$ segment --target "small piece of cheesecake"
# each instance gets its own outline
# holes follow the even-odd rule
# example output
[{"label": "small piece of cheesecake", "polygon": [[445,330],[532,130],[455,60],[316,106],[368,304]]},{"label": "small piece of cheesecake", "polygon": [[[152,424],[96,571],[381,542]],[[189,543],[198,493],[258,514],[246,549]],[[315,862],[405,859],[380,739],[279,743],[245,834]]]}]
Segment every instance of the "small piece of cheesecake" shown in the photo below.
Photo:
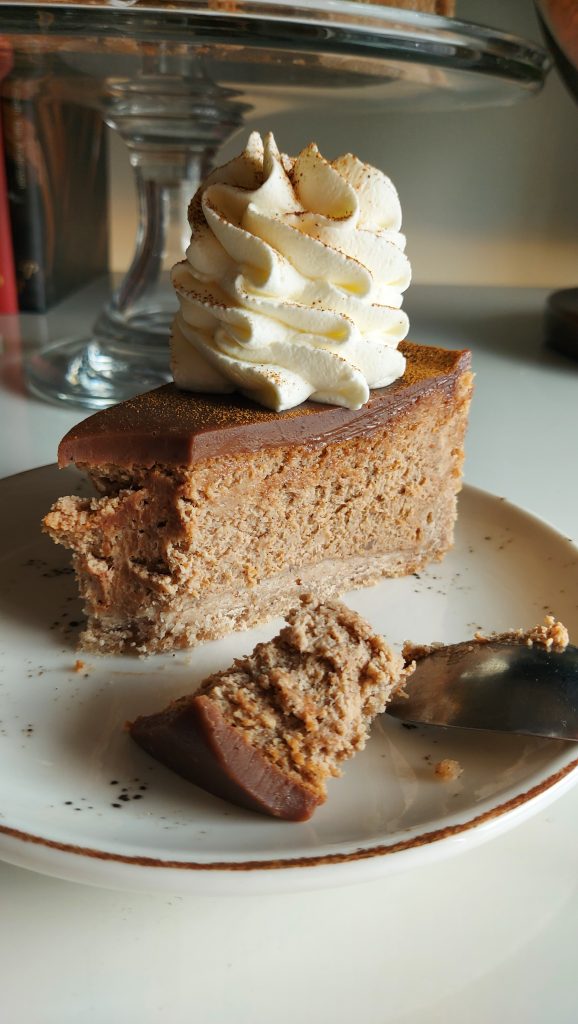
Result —
[{"label": "small piece of cheesecake", "polygon": [[157,652],[193,646],[287,613],[305,591],[319,602],[388,577],[407,575],[442,557],[452,545],[457,494],[461,486],[464,438],[472,386],[469,354],[402,342],[400,348],[407,361],[405,375],[386,388],[372,390],[368,403],[356,410],[309,401],[279,414],[238,395],[193,394],[167,385],[92,416],[72,429],[59,445],[59,466],[74,464],[89,475],[100,497],[65,496],[57,501],[43,521],[52,539],[70,549],[87,619],[80,646],[93,652]]},{"label": "small piece of cheesecake", "polygon": [[306,598],[287,616],[287,625],[274,640],[259,644],[251,654],[205,680],[196,693],[179,698],[157,714],[142,716],[128,726],[132,738],[151,755],[192,782],[218,796],[246,808],[291,821],[305,821],[326,798],[326,779],[341,775],[341,764],[365,746],[372,720],[384,710],[390,697],[412,671],[363,618],[338,602],[315,606]]}]

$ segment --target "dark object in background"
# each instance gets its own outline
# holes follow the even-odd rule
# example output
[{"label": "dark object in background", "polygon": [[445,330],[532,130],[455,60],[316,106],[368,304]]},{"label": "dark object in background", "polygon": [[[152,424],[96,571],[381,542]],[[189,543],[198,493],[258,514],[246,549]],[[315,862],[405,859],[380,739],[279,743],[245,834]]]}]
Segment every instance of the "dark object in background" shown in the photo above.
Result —
[{"label": "dark object in background", "polygon": [[549,295],[546,305],[544,320],[545,341],[548,346],[574,359],[578,359],[578,288],[560,290]]},{"label": "dark object in background", "polygon": [[21,311],[43,312],[70,293],[108,270],[108,202],[105,127],[98,113],[56,95],[57,77],[43,66],[41,57],[39,62],[19,61],[2,85],[2,119],[7,181],[19,307]]},{"label": "dark object in background", "polygon": [[[18,305],[9,209],[5,172],[2,136],[2,120],[0,111],[0,314],[15,314],[18,310]],[[9,74],[13,64],[12,50],[7,40],[0,37],[0,81]]]},{"label": "dark object in background", "polygon": [[[578,5],[575,0],[536,0],[536,7],[540,24],[547,44],[563,82],[574,98],[578,101]],[[578,359],[578,287],[556,291],[548,298],[545,314],[545,341],[548,346],[573,359]]]}]

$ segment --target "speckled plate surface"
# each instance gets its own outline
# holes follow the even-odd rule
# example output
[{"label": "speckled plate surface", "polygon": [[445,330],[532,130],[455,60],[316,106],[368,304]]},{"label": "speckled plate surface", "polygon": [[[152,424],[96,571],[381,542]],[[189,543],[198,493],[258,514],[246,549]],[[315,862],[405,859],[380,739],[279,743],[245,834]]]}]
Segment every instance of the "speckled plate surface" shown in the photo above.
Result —
[{"label": "speckled plate surface", "polygon": [[[232,807],[193,787],[154,762],[132,742],[122,727],[126,720],[162,707],[168,700],[192,690],[203,677],[277,632],[280,621],[181,654],[148,658],[83,656],[75,650],[81,613],[66,553],[40,534],[39,521],[55,497],[82,487],[75,472],[47,467],[0,481],[0,858],[47,874],[92,884],[129,889],[244,893],[313,888],[361,881],[460,851],[522,821],[577,781],[578,746],[551,741],[474,732],[409,729],[384,716],[376,723],[368,748],[346,767],[344,778],[330,782],[328,801],[307,824],[276,822]],[[417,577],[388,581],[345,598],[393,642],[458,641],[479,627],[487,630],[533,625],[551,610],[578,636],[578,549],[548,526],[501,499],[467,487],[462,492],[456,546],[444,562]],[[459,760],[464,772],[455,782],[439,782],[434,775],[434,764],[445,756]]]}]

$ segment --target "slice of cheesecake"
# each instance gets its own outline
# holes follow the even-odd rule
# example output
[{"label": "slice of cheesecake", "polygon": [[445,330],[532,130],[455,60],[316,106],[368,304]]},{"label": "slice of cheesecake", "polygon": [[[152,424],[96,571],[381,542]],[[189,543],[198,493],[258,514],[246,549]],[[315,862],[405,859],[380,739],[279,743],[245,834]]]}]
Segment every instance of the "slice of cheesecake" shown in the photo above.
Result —
[{"label": "slice of cheesecake", "polygon": [[326,779],[341,775],[341,764],[365,746],[372,720],[385,709],[388,699],[412,671],[363,618],[336,601],[316,606],[306,599],[287,616],[287,624],[273,640],[258,645],[250,656],[237,660],[231,667],[206,679],[195,694],[183,696],[155,715],[142,716],[128,726],[133,739],[155,758],[197,785],[240,806],[292,821],[305,821],[326,798]]},{"label": "slice of cheesecake", "polygon": [[442,557],[452,543],[472,379],[469,354],[405,343],[400,346],[408,361],[405,376],[387,388],[373,391],[368,403],[357,411],[309,402],[280,414],[264,409],[242,397],[184,393],[169,384],[92,416],[71,430],[59,445],[59,465],[74,464],[89,474],[101,498],[62,497],[45,517],[44,528],[56,542],[70,548],[88,621],[80,642],[86,650],[156,652],[195,645],[286,613],[306,591],[319,601],[375,582],[383,577],[409,574]]}]

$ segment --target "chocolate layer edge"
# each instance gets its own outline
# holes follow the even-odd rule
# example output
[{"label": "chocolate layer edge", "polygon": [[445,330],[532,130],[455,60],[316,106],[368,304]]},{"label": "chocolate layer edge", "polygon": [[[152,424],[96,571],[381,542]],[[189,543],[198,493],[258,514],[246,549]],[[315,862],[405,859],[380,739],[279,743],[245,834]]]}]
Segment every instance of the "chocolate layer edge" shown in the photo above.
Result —
[{"label": "chocolate layer edge", "polygon": [[207,697],[200,695],[178,700],[161,712],[148,716],[141,716],[127,726],[135,742],[160,762],[199,787],[229,802],[250,810],[293,821],[307,821],[322,800],[319,795],[285,774],[248,743],[238,729],[228,723]]},{"label": "chocolate layer edge", "polygon": [[308,402],[286,412],[276,413],[261,407],[240,395],[215,395],[184,392],[169,383],[89,417],[70,430],[59,446],[58,460],[61,467],[73,463],[90,466],[114,465],[125,468],[159,465],[188,467],[206,459],[262,449],[334,442],[371,432],[430,391],[440,389],[450,393],[459,377],[470,369],[470,353],[426,346],[404,341],[400,347],[407,359],[406,373],[389,387],[372,391],[368,403],[358,410],[352,411],[341,407]]}]

